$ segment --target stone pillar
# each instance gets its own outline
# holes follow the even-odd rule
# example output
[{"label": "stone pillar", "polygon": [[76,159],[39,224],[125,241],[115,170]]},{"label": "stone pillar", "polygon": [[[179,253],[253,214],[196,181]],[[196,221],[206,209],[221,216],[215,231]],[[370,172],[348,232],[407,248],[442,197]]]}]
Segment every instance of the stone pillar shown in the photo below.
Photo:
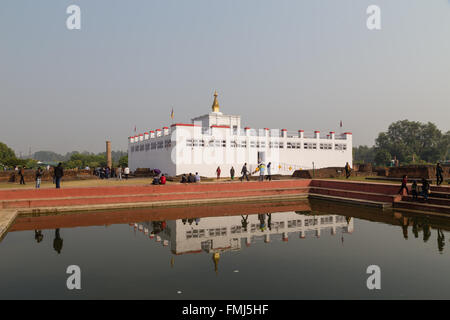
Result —
[{"label": "stone pillar", "polygon": [[106,150],[107,166],[110,168],[112,168],[112,163],[111,146],[111,141],[106,141]]}]

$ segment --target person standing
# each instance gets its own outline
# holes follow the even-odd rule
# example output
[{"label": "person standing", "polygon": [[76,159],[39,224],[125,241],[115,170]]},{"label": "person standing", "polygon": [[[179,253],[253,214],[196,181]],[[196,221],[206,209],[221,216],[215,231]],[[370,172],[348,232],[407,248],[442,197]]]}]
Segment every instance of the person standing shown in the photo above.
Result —
[{"label": "person standing", "polygon": [[401,188],[400,189],[398,193],[402,195],[403,194],[403,190],[405,189],[407,194],[409,195],[409,191],[407,187],[407,175],[403,175]]},{"label": "person standing", "polygon": [[55,180],[56,188],[60,188],[60,183],[62,178],[64,174],[63,169],[61,161],[54,170],[54,174]]},{"label": "person standing", "polygon": [[443,169],[440,164],[439,161],[436,166],[436,182],[439,187],[440,183],[441,185],[443,181]]},{"label": "person standing", "polygon": [[232,166],[230,170],[231,181],[232,180],[234,180],[235,172],[235,170],[233,166]]},{"label": "person standing", "polygon": [[218,181],[220,178],[221,170],[219,165],[216,170],[217,177]]},{"label": "person standing", "polygon": [[424,198],[424,200],[428,200],[428,199],[430,192],[430,185],[428,181],[424,178],[422,178],[422,190],[421,194]]},{"label": "person standing", "polygon": [[42,172],[42,170],[39,166],[38,169],[36,171],[35,178],[36,184],[36,188],[39,189],[41,184]]},{"label": "person standing", "polygon": [[125,180],[128,180],[128,177],[130,173],[130,170],[128,166],[127,167],[126,166],[124,170]]},{"label": "person standing", "polygon": [[118,180],[122,180],[122,167],[118,166],[116,169],[116,179]]},{"label": "person standing", "polygon": [[271,162],[269,162],[267,166],[267,175],[266,179],[270,181],[272,180],[271,173]]},{"label": "person standing", "polygon": [[350,177],[351,173],[351,169],[349,163],[347,162],[345,166],[346,178],[347,179]]},{"label": "person standing", "polygon": [[243,181],[244,177],[247,179],[248,182],[249,180],[247,167],[247,163],[246,162],[242,168],[241,172],[242,176],[241,175],[240,181]]},{"label": "person standing", "polygon": [[414,180],[411,187],[411,193],[413,197],[413,200],[418,200],[418,192],[417,188],[418,190],[417,182],[418,181]]},{"label": "person standing", "polygon": [[20,168],[18,173],[20,177],[20,183],[21,185],[25,185],[24,176],[24,172],[25,168],[24,166]]}]

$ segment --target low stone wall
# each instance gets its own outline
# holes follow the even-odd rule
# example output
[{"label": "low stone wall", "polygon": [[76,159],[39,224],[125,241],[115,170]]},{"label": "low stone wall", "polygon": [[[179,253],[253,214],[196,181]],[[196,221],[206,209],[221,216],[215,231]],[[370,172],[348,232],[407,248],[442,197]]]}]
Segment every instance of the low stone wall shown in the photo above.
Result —
[{"label": "low stone wall", "polygon": [[[388,177],[400,178],[406,175],[410,178],[417,178],[436,179],[436,167],[432,165],[408,165],[410,166],[392,167],[388,168]],[[444,177],[448,177],[450,173],[450,166],[443,166],[444,173]]]},{"label": "low stone wall", "polygon": [[345,169],[342,167],[331,167],[329,168],[324,168],[312,170],[297,170],[293,173],[292,177],[299,178],[307,179],[318,178],[333,178],[345,176]]},{"label": "low stone wall", "polygon": [[[64,175],[63,180],[68,181],[72,180],[87,179],[97,179],[97,177],[92,175],[92,170],[85,170],[69,169],[64,171]],[[18,175],[18,171],[10,170],[6,171],[0,172],[0,182],[20,182],[20,176]],[[25,182],[35,182],[35,176],[36,170],[27,169],[24,175]],[[43,169],[42,181],[53,181],[53,168],[48,171]]]}]

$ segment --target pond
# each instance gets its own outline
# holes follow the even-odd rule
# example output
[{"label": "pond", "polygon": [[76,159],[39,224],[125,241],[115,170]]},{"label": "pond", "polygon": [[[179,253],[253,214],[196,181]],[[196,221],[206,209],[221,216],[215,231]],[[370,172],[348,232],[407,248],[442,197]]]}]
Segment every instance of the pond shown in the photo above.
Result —
[{"label": "pond", "polygon": [[[35,217],[19,217],[0,244],[0,299],[282,299],[450,299],[450,288],[448,243],[450,226],[450,219],[427,216],[413,216],[400,212],[339,205],[312,200],[296,202],[235,204],[231,205],[199,206],[91,212]],[[369,290],[367,285],[369,265],[379,265],[381,273],[381,290]],[[72,264],[80,267],[81,290],[69,290],[66,283],[69,275],[66,271]]]}]

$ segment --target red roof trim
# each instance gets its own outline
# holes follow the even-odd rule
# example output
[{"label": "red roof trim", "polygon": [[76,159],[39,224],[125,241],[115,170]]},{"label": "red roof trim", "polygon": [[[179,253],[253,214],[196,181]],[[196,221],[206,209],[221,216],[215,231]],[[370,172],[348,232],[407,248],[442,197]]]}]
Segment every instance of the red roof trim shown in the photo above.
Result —
[{"label": "red roof trim", "polygon": [[268,128],[263,128],[266,130],[271,130]]},{"label": "red roof trim", "polygon": [[200,125],[191,124],[177,123],[176,124],[172,124],[171,127],[182,126],[186,126],[193,127],[195,126],[200,127]]},{"label": "red roof trim", "polygon": [[161,131],[161,129],[156,129],[156,131]]},{"label": "red roof trim", "polygon": [[154,133],[153,129],[152,131],[151,129],[150,133]]},{"label": "red roof trim", "polygon": [[163,127],[163,129],[170,129],[167,127]]},{"label": "red roof trim", "polygon": [[230,126],[222,125],[212,125],[209,127],[214,128],[230,128]]},{"label": "red roof trim", "polygon": [[335,132],[334,131],[330,131],[330,134],[335,134]]},{"label": "red roof trim", "polygon": [[287,129],[283,129],[280,131],[287,131]]},{"label": "red roof trim", "polygon": [[298,132],[304,132],[304,130],[298,130]]},{"label": "red roof trim", "polygon": [[350,132],[346,132],[343,134],[347,134],[352,135],[352,133]]},{"label": "red roof trim", "polygon": [[246,127],[244,128],[245,130],[252,129],[250,127]]},{"label": "red roof trim", "polygon": [[314,131],[314,133],[320,133],[320,131]]}]

